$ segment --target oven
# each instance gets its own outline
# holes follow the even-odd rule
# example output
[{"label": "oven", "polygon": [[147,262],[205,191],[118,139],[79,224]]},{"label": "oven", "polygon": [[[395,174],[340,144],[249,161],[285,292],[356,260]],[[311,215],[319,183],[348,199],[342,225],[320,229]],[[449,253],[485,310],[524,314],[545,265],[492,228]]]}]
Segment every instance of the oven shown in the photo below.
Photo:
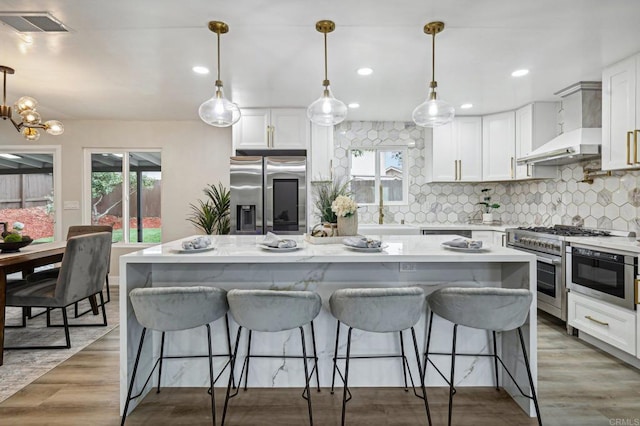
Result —
[{"label": "oven", "polygon": [[569,266],[567,272],[567,280],[569,289],[631,310],[635,310],[635,280],[638,268],[637,254],[609,249],[602,250],[597,248],[575,244],[567,248],[567,261]]}]

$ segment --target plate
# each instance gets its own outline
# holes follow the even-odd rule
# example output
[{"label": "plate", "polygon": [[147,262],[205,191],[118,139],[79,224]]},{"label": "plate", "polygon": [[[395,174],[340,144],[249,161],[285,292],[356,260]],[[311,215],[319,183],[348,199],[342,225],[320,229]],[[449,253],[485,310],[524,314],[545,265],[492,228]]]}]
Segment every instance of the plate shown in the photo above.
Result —
[{"label": "plate", "polygon": [[258,247],[265,250],[279,252],[289,252],[298,250],[302,248],[303,247],[298,246],[294,247],[288,247],[284,248],[272,247],[265,245],[261,244],[257,244]]},{"label": "plate", "polygon": [[490,246],[483,245],[483,247],[479,248],[470,248],[454,247],[443,244],[441,244],[441,247],[445,248],[445,249],[454,251],[470,253],[479,252],[485,252],[490,250]]},{"label": "plate", "polygon": [[210,251],[215,249],[215,247],[211,246],[208,247],[196,249],[181,249],[183,248],[178,249],[174,249],[175,252],[184,254],[189,253],[197,253]]},{"label": "plate", "polygon": [[346,248],[353,251],[367,253],[372,253],[381,252],[386,248],[389,246],[383,244],[382,246],[378,247],[371,247],[373,248],[367,247],[368,248],[361,247],[357,247],[345,245],[342,245]]}]

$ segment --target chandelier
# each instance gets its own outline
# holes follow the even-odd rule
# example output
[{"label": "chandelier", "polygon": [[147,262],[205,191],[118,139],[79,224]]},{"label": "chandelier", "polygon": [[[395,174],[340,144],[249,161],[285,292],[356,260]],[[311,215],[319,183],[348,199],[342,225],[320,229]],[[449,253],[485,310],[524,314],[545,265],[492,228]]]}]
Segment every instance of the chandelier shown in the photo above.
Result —
[{"label": "chandelier", "polygon": [[42,124],[40,114],[36,111],[37,101],[31,97],[25,96],[18,99],[14,105],[14,109],[21,118],[19,122],[15,121],[12,116],[12,108],[7,105],[6,96],[6,82],[7,74],[13,74],[16,72],[12,68],[0,65],[0,70],[3,74],[3,101],[0,107],[0,117],[4,120],[9,119],[17,130],[29,141],[37,141],[41,135],[39,129],[43,129],[49,134],[56,136],[62,134],[64,130],[63,124],[57,120],[50,120],[43,123]]}]

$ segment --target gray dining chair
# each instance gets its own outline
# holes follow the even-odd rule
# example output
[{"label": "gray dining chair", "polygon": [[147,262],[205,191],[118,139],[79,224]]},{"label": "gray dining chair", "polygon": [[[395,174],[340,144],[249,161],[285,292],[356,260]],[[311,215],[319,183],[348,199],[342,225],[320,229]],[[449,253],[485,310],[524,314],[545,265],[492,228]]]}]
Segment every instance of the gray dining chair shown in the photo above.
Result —
[{"label": "gray dining chair", "polygon": [[[198,355],[168,356],[164,354],[165,332],[183,331],[206,325],[208,347],[209,379],[212,420],[214,426],[216,417],[214,387],[213,356],[231,357],[231,347],[224,355],[214,355],[212,351],[211,330],[209,324],[224,316],[227,320],[228,305],[225,290],[219,288],[202,286],[180,287],[136,288],[130,292],[129,296],[136,319],[143,327],[122,418],[121,425],[125,424],[130,401],[140,396],[142,392],[132,395],[140,357],[145,339],[145,335],[148,329],[162,332],[160,347],[160,354],[142,388],[145,388],[155,370],[159,365],[157,392],[160,392],[163,359],[188,358],[201,357]],[[227,321],[227,340],[229,331]],[[230,359],[223,368],[230,364]]]},{"label": "gray dining chair", "polygon": [[[343,396],[341,422],[342,426],[346,425],[346,404],[351,398],[351,393],[348,386],[349,372],[349,367],[351,359],[386,358],[402,358],[405,390],[408,390],[407,383],[407,370],[409,375],[415,396],[423,400],[428,424],[431,425],[431,418],[420,360],[420,356],[414,327],[418,322],[424,310],[424,291],[418,287],[406,287],[402,288],[357,288],[336,290],[331,296],[329,302],[332,315],[337,319],[337,325],[335,349],[333,360],[333,369],[331,394],[334,390],[336,371],[340,372],[337,366],[337,359],[345,359],[345,368],[344,375],[340,374],[343,380]],[[401,355],[351,355],[352,329],[369,332],[380,333],[399,333]],[[413,378],[405,353],[402,331],[411,329],[420,382],[421,395],[416,392]],[[341,323],[348,326],[346,355],[338,356],[339,339]]]},{"label": "gray dining chair", "polygon": [[[456,391],[454,387],[455,371],[455,356],[488,356],[493,358],[495,371],[496,389],[499,389],[498,372],[498,362],[500,363],[520,392],[525,397],[533,400],[539,425],[542,425],[541,415],[535,390],[525,344],[521,328],[524,324],[528,315],[533,296],[530,290],[486,287],[476,288],[448,287],[436,290],[427,297],[427,304],[431,311],[429,319],[424,365],[424,374],[430,362],[449,385],[449,402],[448,425],[452,425],[453,396]],[[504,332],[513,330],[517,330],[526,368],[531,394],[527,395],[520,387],[497,353],[496,332]],[[459,325],[476,329],[492,331],[493,343],[493,354],[460,354],[456,353],[457,330]],[[433,319],[434,314],[454,324],[451,353],[430,352],[430,347]],[[435,365],[430,357],[434,355],[443,355],[451,357],[451,370],[449,378],[445,377]]]},{"label": "gray dining chair", "polygon": [[[242,329],[246,327],[249,331],[247,353],[238,382],[240,384],[246,369],[248,375],[249,358],[291,358],[302,359],[304,365],[305,383],[305,389],[302,396],[307,400],[309,419],[309,424],[313,426],[313,421],[310,386],[309,387],[310,375],[308,369],[308,360],[313,359],[317,378],[317,368],[318,361],[313,330],[313,321],[319,313],[322,305],[322,300],[317,293],[310,291],[250,290],[243,290],[233,289],[228,292],[227,297],[231,314],[239,326],[236,338],[235,348],[231,363],[233,372],[235,366]],[[302,355],[251,355],[250,348],[253,331],[272,333],[296,329],[300,329]],[[226,395],[221,424],[224,425],[230,399],[238,394],[237,390],[232,396],[230,392],[234,375],[230,375]],[[313,346],[313,356],[307,356],[304,326],[311,323]],[[245,378],[245,391],[247,383]]]},{"label": "gray dining chair", "polygon": [[[104,277],[108,268],[109,256],[111,245],[111,233],[103,232],[70,238],[67,242],[64,256],[57,277],[48,277],[35,281],[28,281],[24,280],[7,288],[6,293],[6,306],[23,307],[41,307],[47,309],[47,325],[50,325],[50,309],[61,309],[66,342],[66,345],[5,347],[5,349],[51,349],[70,348],[71,344],[70,340],[69,327],[76,326],[107,326],[107,319],[102,291],[104,284]],[[102,310],[103,322],[98,324],[69,324],[67,314],[67,307],[79,301],[99,294]],[[22,326],[26,326],[24,315]]]}]

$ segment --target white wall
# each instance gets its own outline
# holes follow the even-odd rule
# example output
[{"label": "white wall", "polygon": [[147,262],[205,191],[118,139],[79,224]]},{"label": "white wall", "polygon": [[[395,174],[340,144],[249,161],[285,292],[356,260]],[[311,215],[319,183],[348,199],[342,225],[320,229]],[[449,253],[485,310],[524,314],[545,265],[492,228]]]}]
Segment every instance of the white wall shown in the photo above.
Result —
[{"label": "white wall", "polygon": [[[45,134],[36,142],[27,142],[8,121],[0,121],[0,145],[30,146],[34,144],[45,145],[60,145],[62,149],[62,194],[56,194],[60,201],[81,201],[85,207],[88,200],[82,200],[82,182],[84,175],[84,148],[159,148],[162,153],[162,241],[170,241],[197,233],[196,229],[185,219],[190,213],[189,204],[203,197],[202,190],[206,184],[219,182],[229,187],[229,158],[231,154],[231,128],[217,128],[209,126],[199,120],[187,121],[160,121],[156,122],[64,120],[65,134],[55,137]],[[70,225],[82,224],[82,210],[62,210],[62,236]],[[117,260],[120,254],[133,250],[114,247],[111,274],[118,275]]]}]

